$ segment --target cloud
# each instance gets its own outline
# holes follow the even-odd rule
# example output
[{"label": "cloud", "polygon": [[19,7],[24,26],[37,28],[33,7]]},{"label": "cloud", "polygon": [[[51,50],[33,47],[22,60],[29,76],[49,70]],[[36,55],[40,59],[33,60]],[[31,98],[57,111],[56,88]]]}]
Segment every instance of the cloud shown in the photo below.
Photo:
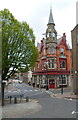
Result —
[{"label": "cloud", "polygon": [[67,35],[67,39],[70,43],[71,41],[71,33],[70,31],[75,27],[76,23],[76,1],[74,0],[2,0],[0,3],[1,4],[0,9],[0,10],[6,8],[10,10],[10,11],[15,17],[17,19],[20,21],[25,21],[29,24],[31,28],[33,28],[35,36],[36,36],[36,43],[40,41],[44,36],[41,35],[46,32],[47,25],[49,17],[50,10],[50,6],[52,6],[52,9],[54,21],[56,25],[56,29],[58,33],[58,34],[62,35],[65,31]]}]

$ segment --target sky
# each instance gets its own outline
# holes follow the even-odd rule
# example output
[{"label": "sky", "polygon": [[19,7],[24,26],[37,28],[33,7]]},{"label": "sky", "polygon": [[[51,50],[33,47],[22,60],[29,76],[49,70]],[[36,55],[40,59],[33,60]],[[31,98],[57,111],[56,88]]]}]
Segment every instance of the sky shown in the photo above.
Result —
[{"label": "sky", "polygon": [[9,10],[18,21],[23,22],[21,21],[26,21],[33,30],[36,38],[36,44],[41,41],[41,40],[44,36],[45,39],[45,36],[43,34],[46,32],[47,26],[48,21],[50,12],[50,7],[52,7],[52,12],[55,25],[55,28],[58,34],[58,38],[64,34],[62,33],[66,33],[66,38],[70,46],[71,46],[71,30],[73,30],[73,29],[76,25],[76,3],[78,0],[1,0],[0,3],[0,10],[3,10],[5,8],[9,9]]}]

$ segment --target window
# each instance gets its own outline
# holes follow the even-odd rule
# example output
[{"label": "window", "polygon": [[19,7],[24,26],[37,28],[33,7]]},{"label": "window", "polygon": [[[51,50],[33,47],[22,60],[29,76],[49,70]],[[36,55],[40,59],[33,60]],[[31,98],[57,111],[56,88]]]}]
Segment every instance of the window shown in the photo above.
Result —
[{"label": "window", "polygon": [[54,64],[55,60],[53,58],[52,60],[52,68],[54,68]]},{"label": "window", "polygon": [[39,67],[39,62],[37,65],[38,69]]},{"label": "window", "polygon": [[48,68],[51,69],[55,69],[56,67],[56,59],[49,59],[48,62]]},{"label": "window", "polygon": [[66,75],[61,75],[59,78],[59,83],[62,84],[66,84]]},{"label": "window", "polygon": [[66,62],[64,61],[60,61],[60,68],[66,68]]},{"label": "window", "polygon": [[64,49],[62,48],[60,48],[60,54],[63,55],[64,55]]},{"label": "window", "polygon": [[42,69],[46,68],[46,66],[45,61],[42,61]]},{"label": "window", "polygon": [[51,54],[51,51],[49,46],[48,50],[48,54]]},{"label": "window", "polygon": [[52,54],[56,54],[56,50],[53,46],[51,49],[51,52]]},{"label": "window", "polygon": [[56,49],[52,46],[53,47],[49,47],[48,50],[48,54],[56,54]]},{"label": "window", "polygon": [[51,68],[50,65],[50,60],[48,60],[48,67]]}]

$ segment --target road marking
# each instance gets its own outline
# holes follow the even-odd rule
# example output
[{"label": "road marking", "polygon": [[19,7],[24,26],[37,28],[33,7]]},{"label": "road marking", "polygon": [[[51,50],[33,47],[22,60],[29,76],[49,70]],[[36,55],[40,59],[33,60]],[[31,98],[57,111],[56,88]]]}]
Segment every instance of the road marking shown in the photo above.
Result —
[{"label": "road marking", "polygon": [[39,102],[38,100],[30,99],[31,103],[32,102],[40,103]]},{"label": "road marking", "polygon": [[13,91],[13,93],[17,92],[18,91]]},{"label": "road marking", "polygon": [[74,100],[76,103],[76,99],[69,98],[71,99],[68,98],[64,98],[65,100],[69,100],[73,102]]},{"label": "road marking", "polygon": [[49,94],[54,94],[50,91],[44,91],[47,92]]},{"label": "road marking", "polygon": [[37,91],[39,90],[34,90]]},{"label": "road marking", "polygon": [[9,91],[7,92],[11,92],[13,91]]},{"label": "road marking", "polygon": [[26,91],[28,90],[23,90]]},{"label": "road marking", "polygon": [[[44,93],[42,92],[38,92],[40,93],[32,94],[34,95],[33,96],[40,94]],[[32,96],[33,95],[30,95],[28,96]]]},{"label": "road marking", "polygon": [[21,90],[17,90],[17,92],[21,92]]},{"label": "road marking", "polygon": [[28,90],[31,91],[33,90]]},{"label": "road marking", "polygon": [[78,114],[78,112],[72,111],[72,114]]}]

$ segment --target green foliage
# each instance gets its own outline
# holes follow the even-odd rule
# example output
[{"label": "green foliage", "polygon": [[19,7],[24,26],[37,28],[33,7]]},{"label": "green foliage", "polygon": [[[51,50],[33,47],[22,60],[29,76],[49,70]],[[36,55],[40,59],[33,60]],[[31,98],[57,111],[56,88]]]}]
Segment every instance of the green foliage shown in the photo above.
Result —
[{"label": "green foliage", "polygon": [[26,22],[22,22],[22,23],[15,19],[13,15],[8,11],[10,10],[4,9],[5,10],[1,11],[2,14],[0,15],[2,23],[2,77],[3,79],[7,79],[11,76],[17,71],[24,72],[28,71],[28,69],[34,67],[36,60],[37,62],[38,55],[38,51],[35,46],[35,37],[33,33],[33,31]]}]

